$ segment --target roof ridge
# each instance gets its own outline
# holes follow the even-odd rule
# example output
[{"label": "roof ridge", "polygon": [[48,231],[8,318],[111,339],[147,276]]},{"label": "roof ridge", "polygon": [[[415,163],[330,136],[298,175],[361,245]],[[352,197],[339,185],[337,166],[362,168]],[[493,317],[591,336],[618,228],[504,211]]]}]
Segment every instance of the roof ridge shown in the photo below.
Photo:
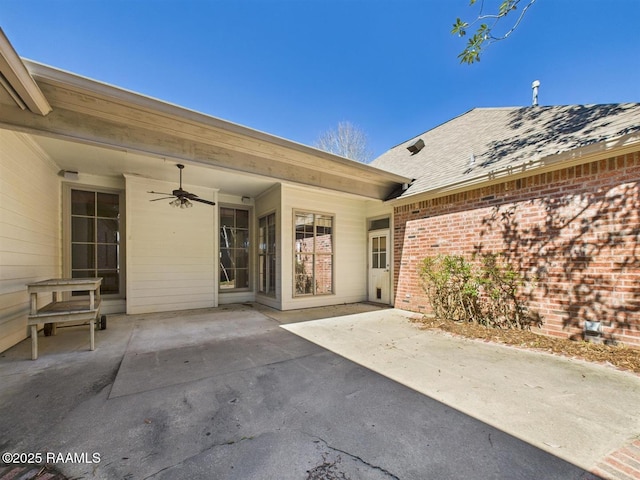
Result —
[{"label": "roof ridge", "polygon": [[[563,108],[572,107],[582,107],[611,106],[634,105],[640,105],[640,102],[612,102],[610,103],[574,104],[552,105],[539,105],[513,106],[509,107],[505,106],[487,107],[474,107],[464,112],[438,124],[420,133],[406,139],[398,143],[387,149],[387,151],[390,151],[409,141],[419,138],[420,136],[439,128],[472,112],[477,111],[494,111],[503,110],[538,109]],[[384,153],[378,157],[378,158],[385,154]]]},{"label": "roof ridge", "polygon": [[471,110],[512,110],[516,109],[529,108],[529,106],[499,106],[501,107],[495,106],[497,107],[476,107]]}]

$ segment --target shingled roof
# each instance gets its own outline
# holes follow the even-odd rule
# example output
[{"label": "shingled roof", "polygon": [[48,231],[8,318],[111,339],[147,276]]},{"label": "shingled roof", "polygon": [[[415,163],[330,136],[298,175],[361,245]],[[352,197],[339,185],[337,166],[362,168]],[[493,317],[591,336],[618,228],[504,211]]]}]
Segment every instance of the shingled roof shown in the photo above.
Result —
[{"label": "shingled roof", "polygon": [[532,165],[566,152],[619,139],[625,141],[640,142],[640,103],[620,104],[516,107],[510,108],[477,108],[397,145],[373,161],[373,166],[415,179],[401,197],[441,190],[453,185],[461,185],[479,178],[490,177],[493,171],[522,171],[523,165]]}]

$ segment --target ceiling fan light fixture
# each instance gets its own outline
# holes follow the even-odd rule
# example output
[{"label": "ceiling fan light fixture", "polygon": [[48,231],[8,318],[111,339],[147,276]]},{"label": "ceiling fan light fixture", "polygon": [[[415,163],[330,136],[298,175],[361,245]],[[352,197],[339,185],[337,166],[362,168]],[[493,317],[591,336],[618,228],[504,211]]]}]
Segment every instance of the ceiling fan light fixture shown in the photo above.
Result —
[{"label": "ceiling fan light fixture", "polygon": [[186,208],[190,208],[193,207],[193,203],[186,198],[182,197],[183,198],[177,198],[170,202],[168,203],[174,207],[178,207],[182,209]]}]

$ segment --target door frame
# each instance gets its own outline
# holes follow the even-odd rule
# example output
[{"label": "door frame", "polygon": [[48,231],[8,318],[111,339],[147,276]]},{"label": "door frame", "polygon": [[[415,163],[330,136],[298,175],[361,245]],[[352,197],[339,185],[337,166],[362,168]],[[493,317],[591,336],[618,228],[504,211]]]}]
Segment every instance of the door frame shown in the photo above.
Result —
[{"label": "door frame", "polygon": [[[392,260],[391,237],[391,229],[380,229],[378,230],[372,230],[368,231],[367,242],[367,299],[371,302],[392,305],[393,294],[392,289]],[[374,278],[374,271],[372,259],[373,251],[373,237],[386,237],[386,264],[385,268],[386,278],[386,282],[383,278],[383,284],[381,288],[380,295],[372,295]]]}]

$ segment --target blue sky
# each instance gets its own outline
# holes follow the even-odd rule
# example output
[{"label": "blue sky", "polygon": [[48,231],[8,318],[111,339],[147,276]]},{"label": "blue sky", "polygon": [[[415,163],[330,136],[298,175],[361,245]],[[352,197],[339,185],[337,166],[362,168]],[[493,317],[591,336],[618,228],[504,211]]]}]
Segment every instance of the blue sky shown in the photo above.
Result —
[{"label": "blue sky", "polygon": [[0,25],[21,56],[311,146],[321,133],[343,121],[351,121],[366,133],[375,156],[405,140],[476,107],[524,106],[531,104],[531,81],[541,80],[540,100],[541,105],[640,102],[640,0],[537,0],[511,38],[488,48],[479,64],[463,65],[456,59],[465,42],[449,33],[455,18],[472,19],[477,11],[462,0],[0,0]]}]

